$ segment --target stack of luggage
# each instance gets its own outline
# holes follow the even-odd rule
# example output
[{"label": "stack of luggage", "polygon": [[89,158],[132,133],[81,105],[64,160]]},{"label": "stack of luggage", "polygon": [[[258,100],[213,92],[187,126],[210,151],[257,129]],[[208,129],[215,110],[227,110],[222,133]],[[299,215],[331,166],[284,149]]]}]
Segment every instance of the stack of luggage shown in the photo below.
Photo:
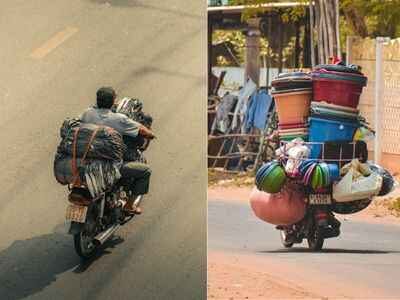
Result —
[{"label": "stack of luggage", "polygon": [[81,186],[86,186],[89,190],[92,196],[95,197],[113,185],[119,180],[121,176],[119,170],[120,169],[125,148],[121,135],[113,129],[108,127],[91,124],[83,124],[77,119],[68,119],[63,122],[60,132],[61,141],[58,147],[54,163],[54,172],[56,179],[59,183],[64,185]]},{"label": "stack of luggage", "polygon": [[[123,137],[115,130],[106,126],[100,126],[93,124],[82,123],[77,119],[66,119],[63,123],[60,129],[60,135],[61,141],[57,149],[54,162],[54,174],[57,181],[63,185],[69,185],[73,187],[84,187],[88,189],[92,197],[95,198],[103,192],[111,188],[121,178],[120,169],[124,161],[143,161],[144,157],[140,153],[148,146],[148,142],[138,137],[130,139]],[[151,116],[143,112],[143,104],[140,100],[132,98],[124,98],[111,109],[115,112],[124,114],[129,118],[145,126],[150,129],[153,121]]]}]

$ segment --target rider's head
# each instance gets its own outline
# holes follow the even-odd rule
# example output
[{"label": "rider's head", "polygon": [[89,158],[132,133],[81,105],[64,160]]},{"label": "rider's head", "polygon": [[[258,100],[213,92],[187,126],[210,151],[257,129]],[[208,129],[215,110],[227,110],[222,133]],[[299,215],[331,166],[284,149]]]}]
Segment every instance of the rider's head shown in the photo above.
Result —
[{"label": "rider's head", "polygon": [[99,108],[103,108],[110,109],[113,105],[116,97],[116,93],[114,89],[110,87],[103,87],[99,89],[96,94],[97,98],[97,107]]}]

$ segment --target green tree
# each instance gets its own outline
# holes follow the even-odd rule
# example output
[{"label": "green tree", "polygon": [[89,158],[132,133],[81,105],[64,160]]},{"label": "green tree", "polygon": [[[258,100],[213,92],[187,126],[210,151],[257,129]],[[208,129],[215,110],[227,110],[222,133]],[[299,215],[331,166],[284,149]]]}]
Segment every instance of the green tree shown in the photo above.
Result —
[{"label": "green tree", "polygon": [[[340,0],[340,9],[343,19],[341,22],[341,31],[346,34],[357,35],[363,37],[367,37],[388,36],[392,38],[400,37],[400,0]],[[229,5],[245,5],[249,6],[242,15],[244,19],[254,16],[263,11],[262,4],[276,2],[286,2],[282,0],[229,0]],[[300,6],[289,10],[283,14],[283,18],[288,21],[293,20],[304,15],[306,8]],[[306,3],[306,0],[299,0],[296,2]]]}]

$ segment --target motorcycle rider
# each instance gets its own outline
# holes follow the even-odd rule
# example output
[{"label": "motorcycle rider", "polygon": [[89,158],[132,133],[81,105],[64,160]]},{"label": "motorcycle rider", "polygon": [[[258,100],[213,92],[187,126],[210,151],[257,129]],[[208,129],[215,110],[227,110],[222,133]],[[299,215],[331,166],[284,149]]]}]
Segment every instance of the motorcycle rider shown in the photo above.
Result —
[{"label": "motorcycle rider", "polygon": [[[107,126],[113,128],[123,136],[137,139],[141,138],[150,139],[150,140],[155,138],[153,132],[141,124],[132,120],[123,114],[113,112],[111,109],[113,107],[116,97],[116,91],[111,87],[101,87],[96,94],[96,98],[97,106],[89,108],[82,114],[80,118],[81,122]],[[148,165],[140,162],[131,161],[129,162],[124,162],[120,170],[122,176],[121,180],[124,185],[128,185],[132,193],[128,199],[127,203],[123,209],[130,214],[139,214],[142,212],[141,208],[135,205],[134,202],[137,196],[148,193],[151,171]]]}]

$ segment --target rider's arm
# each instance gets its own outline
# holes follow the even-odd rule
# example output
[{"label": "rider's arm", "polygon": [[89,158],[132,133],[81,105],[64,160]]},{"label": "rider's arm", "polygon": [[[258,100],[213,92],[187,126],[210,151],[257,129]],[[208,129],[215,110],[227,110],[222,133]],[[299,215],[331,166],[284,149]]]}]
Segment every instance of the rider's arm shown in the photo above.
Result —
[{"label": "rider's arm", "polygon": [[155,136],[152,131],[143,125],[141,124],[139,124],[139,135],[140,135],[146,138],[151,139],[155,138]]},{"label": "rider's arm", "polygon": [[123,119],[122,124],[124,129],[123,131],[123,135],[131,136],[132,137],[143,136],[143,137],[148,139],[152,139],[155,137],[151,130],[145,127],[145,126],[126,117],[126,118]]}]

